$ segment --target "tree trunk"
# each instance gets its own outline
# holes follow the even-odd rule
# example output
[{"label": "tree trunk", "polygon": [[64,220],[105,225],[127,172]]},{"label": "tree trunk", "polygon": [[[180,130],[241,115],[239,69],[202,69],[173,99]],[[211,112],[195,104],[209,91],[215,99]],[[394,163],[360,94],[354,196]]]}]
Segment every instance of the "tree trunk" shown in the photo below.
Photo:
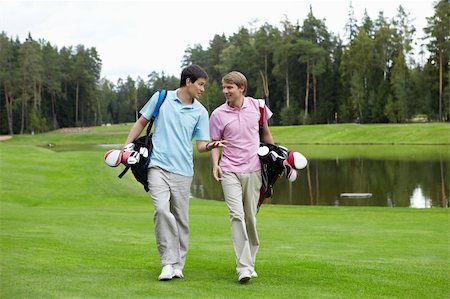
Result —
[{"label": "tree trunk", "polygon": [[37,110],[39,117],[41,117],[42,111],[42,84],[38,84],[37,87],[37,91],[38,99],[37,97],[38,105],[38,110]]},{"label": "tree trunk", "polygon": [[268,107],[270,107],[269,98],[269,93],[268,76],[267,53],[265,53],[264,60],[264,71],[260,70],[260,74],[262,81],[263,86],[264,98]]},{"label": "tree trunk", "polygon": [[23,84],[22,89],[22,96],[21,103],[22,101],[21,114],[21,125],[20,134],[23,134],[25,129],[25,108],[26,98],[25,87]]},{"label": "tree trunk", "polygon": [[264,72],[265,81],[264,92],[265,94],[266,104],[269,108],[270,107],[270,103],[269,96],[270,95],[268,81],[268,61],[267,63],[268,58],[267,51],[265,54]]},{"label": "tree trunk", "polygon": [[9,135],[13,135],[13,115],[12,110],[13,112],[12,105],[12,99],[13,98],[9,97],[7,87],[5,83],[4,88],[6,104],[6,111],[7,115],[8,129]]},{"label": "tree trunk", "polygon": [[[270,107],[269,96],[268,75],[267,77],[267,65],[265,65],[265,70],[264,72],[260,70],[260,75],[262,80],[264,96],[266,106]],[[271,117],[268,121],[270,125],[272,121],[272,118]]]},{"label": "tree trunk", "polygon": [[262,81],[263,86],[264,98],[266,102],[266,105],[269,106],[268,100],[269,92],[268,87],[267,76],[264,72],[260,70],[260,74]]},{"label": "tree trunk", "polygon": [[442,50],[440,50],[439,55],[439,121],[442,121],[443,119],[443,109],[442,105],[443,91],[443,59]]},{"label": "tree trunk", "polygon": [[96,125],[100,125],[102,123],[103,119],[102,120],[101,106],[99,96],[96,97],[97,101],[97,110],[98,118],[96,120]]},{"label": "tree trunk", "polygon": [[[362,105],[359,101],[358,105],[359,117],[359,122],[357,123],[362,123],[363,119],[362,110]],[[397,121],[398,123],[398,120]]]},{"label": "tree trunk", "polygon": [[53,125],[53,129],[57,129],[58,127],[56,111],[55,105],[56,107],[55,101],[56,103],[56,98],[54,94],[52,92],[51,97],[51,103],[52,115]]},{"label": "tree trunk", "polygon": [[76,109],[75,114],[75,126],[78,126],[78,113],[79,97],[79,83],[77,80],[76,89],[76,96],[75,111]]},{"label": "tree trunk", "polygon": [[285,70],[285,74],[286,92],[286,106],[289,107],[290,99],[289,84],[289,80],[288,63],[286,59]]},{"label": "tree trunk", "polygon": [[306,79],[305,96],[305,104],[304,102],[305,109],[305,113],[304,111],[305,117],[305,121],[308,115],[308,105],[309,87],[309,78],[310,74],[309,69],[309,60],[307,63],[307,71],[306,69],[307,75]]},{"label": "tree trunk", "polygon": [[137,95],[137,91],[135,90],[134,94],[134,98],[135,114],[135,121],[137,121],[139,116],[138,113],[138,107],[137,102],[138,104]]},{"label": "tree trunk", "polygon": [[313,73],[313,102],[314,108],[313,106],[314,112],[314,114],[316,114],[317,98],[317,80],[315,75]]},{"label": "tree trunk", "polygon": [[36,112],[37,110],[37,93],[36,82],[37,81],[33,80],[33,107]]}]

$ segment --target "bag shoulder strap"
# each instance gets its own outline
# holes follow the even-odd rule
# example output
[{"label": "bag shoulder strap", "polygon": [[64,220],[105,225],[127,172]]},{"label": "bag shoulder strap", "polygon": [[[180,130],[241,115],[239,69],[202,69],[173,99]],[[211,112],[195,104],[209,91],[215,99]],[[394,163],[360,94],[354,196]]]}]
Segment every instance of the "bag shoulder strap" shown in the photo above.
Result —
[{"label": "bag shoulder strap", "polygon": [[121,178],[125,175],[128,170],[129,170],[130,166],[126,166],[124,170],[117,176],[120,178]]},{"label": "bag shoulder strap", "polygon": [[151,118],[147,127],[146,135],[148,136],[150,133],[153,123],[156,118],[156,117],[159,112],[161,106],[165,99],[167,95],[167,90],[163,89],[158,89],[159,94],[157,103],[153,112],[151,116]]},{"label": "bag shoulder strap", "polygon": [[159,112],[159,110],[161,106],[167,95],[167,90],[163,89],[158,89],[159,93],[158,101],[156,105],[154,112],[153,110],[152,118],[156,118],[156,117]]},{"label": "bag shoulder strap", "polygon": [[260,141],[262,141],[263,125],[264,121],[265,105],[265,100],[263,99],[258,99],[259,105],[260,118],[259,121],[259,131]]}]

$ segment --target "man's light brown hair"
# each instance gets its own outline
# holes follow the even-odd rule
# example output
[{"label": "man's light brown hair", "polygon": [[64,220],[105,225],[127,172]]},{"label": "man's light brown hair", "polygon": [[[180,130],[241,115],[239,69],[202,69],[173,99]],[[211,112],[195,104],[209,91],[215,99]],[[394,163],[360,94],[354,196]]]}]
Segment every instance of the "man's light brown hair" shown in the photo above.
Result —
[{"label": "man's light brown hair", "polygon": [[222,80],[222,84],[225,83],[230,84],[234,84],[238,86],[239,88],[243,88],[244,89],[243,93],[245,96],[247,89],[247,80],[245,76],[241,73],[237,71],[233,71],[223,76]]}]

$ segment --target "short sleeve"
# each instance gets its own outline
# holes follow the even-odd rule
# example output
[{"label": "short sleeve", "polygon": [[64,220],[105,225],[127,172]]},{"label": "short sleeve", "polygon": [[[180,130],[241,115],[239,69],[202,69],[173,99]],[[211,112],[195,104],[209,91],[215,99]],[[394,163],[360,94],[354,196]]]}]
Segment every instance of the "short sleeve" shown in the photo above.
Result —
[{"label": "short sleeve", "polygon": [[212,140],[220,140],[222,135],[220,127],[220,122],[217,113],[213,112],[210,117],[209,123],[210,135]]},{"label": "short sleeve", "polygon": [[273,114],[272,112],[267,105],[265,99],[253,99],[255,104],[257,107],[257,109],[260,109],[260,104],[261,106],[264,102],[264,116],[263,121],[266,122],[271,118]]},{"label": "short sleeve", "polygon": [[264,118],[264,122],[268,122],[266,121],[271,118],[273,114],[273,113],[266,104],[264,108],[265,109]]},{"label": "short sleeve", "polygon": [[159,94],[157,91],[156,93],[154,93],[152,97],[151,97],[140,111],[139,113],[143,116],[148,120],[150,120],[152,114],[155,109]]},{"label": "short sleeve", "polygon": [[198,140],[203,140],[205,141],[210,140],[209,124],[208,119],[208,113],[206,109],[203,109],[203,111],[200,116],[198,121],[195,135],[195,139]]}]

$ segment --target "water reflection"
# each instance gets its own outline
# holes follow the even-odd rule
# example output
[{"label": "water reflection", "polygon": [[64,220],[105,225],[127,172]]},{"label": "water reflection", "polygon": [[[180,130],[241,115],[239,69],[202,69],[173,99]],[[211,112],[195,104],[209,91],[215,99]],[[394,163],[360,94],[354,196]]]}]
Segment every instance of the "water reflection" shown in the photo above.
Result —
[{"label": "water reflection", "polygon": [[425,196],[423,193],[421,186],[419,185],[414,189],[413,193],[410,198],[410,207],[413,208],[428,208],[432,207],[432,202],[431,198]]},{"label": "water reflection", "polygon": [[[297,181],[291,183],[283,177],[279,179],[274,188],[274,195],[270,202],[272,204],[315,205],[408,207],[415,208],[448,207],[449,202],[448,197],[450,185],[450,162],[445,160],[429,161],[379,160],[359,157],[351,159],[310,160],[307,168],[300,171]],[[194,197],[223,200],[222,191],[219,184],[211,177],[209,157],[203,157],[195,159],[195,175],[191,192]],[[369,193],[373,196],[365,197],[357,196],[343,197],[342,193]]]},{"label": "water reflection", "polygon": [[[288,182],[285,178],[280,178],[274,187],[274,195],[269,204],[315,205],[408,207],[415,208],[449,207],[450,185],[450,154],[448,146],[415,147],[407,146],[304,146],[300,149],[291,144],[290,148],[305,153],[308,158],[310,153],[326,153],[327,158],[332,152],[336,158],[324,159],[309,159],[308,167],[300,171],[297,181],[293,183]],[[202,155],[194,160],[195,174],[191,190],[192,195],[199,198],[223,200],[222,190],[219,183],[214,180],[211,174],[210,160],[208,155]],[[56,145],[52,144],[51,149],[56,152],[69,151],[83,151],[90,150],[103,151],[107,149],[120,148],[121,144],[84,144]],[[372,197],[342,197],[341,193],[371,193]],[[367,152],[376,153],[375,157],[384,157],[379,159],[375,158],[364,158]],[[49,147],[46,143],[43,147]]]}]

